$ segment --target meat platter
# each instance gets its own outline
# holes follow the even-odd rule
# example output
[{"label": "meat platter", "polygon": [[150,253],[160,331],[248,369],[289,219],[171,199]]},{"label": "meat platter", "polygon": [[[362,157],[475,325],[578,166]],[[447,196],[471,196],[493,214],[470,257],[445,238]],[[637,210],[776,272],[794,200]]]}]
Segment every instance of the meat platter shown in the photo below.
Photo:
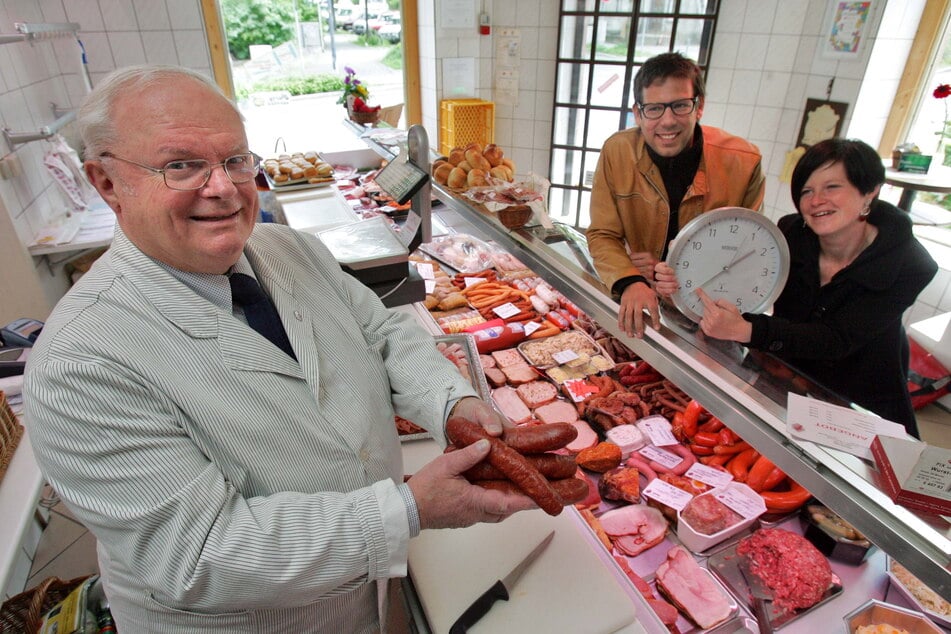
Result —
[{"label": "meat platter", "polygon": [[[709,556],[706,563],[708,570],[712,571],[737,598],[751,608],[751,589],[738,565],[739,557],[736,552],[737,544],[733,543]],[[771,627],[775,629],[785,626],[819,606],[832,600],[842,593],[843,587],[838,577],[833,574],[833,582],[820,600],[810,608],[791,612],[779,609],[769,600],[765,600],[765,607]]]},{"label": "meat platter", "polygon": [[[934,595],[933,591],[928,589],[909,573],[898,566],[889,556],[887,559],[886,572],[892,584],[896,589],[910,604],[923,613],[937,624],[945,628],[951,628],[951,614],[948,610],[948,603]],[[919,593],[923,595],[932,595],[932,602],[928,605],[913,592],[905,583],[900,576],[910,581],[908,582],[920,584]],[[943,607],[947,610],[943,613],[936,611]]]},{"label": "meat platter", "polygon": [[[682,614],[679,615],[675,625],[676,631],[682,634],[698,634],[702,632],[706,634],[740,634],[747,632],[754,634],[759,631],[754,619],[742,611],[740,606],[730,594],[732,617],[726,621],[706,630],[700,628]],[[660,594],[655,580],[650,580],[648,585],[655,594]],[[722,587],[722,582],[705,570],[705,574],[710,575],[714,582]]]}]

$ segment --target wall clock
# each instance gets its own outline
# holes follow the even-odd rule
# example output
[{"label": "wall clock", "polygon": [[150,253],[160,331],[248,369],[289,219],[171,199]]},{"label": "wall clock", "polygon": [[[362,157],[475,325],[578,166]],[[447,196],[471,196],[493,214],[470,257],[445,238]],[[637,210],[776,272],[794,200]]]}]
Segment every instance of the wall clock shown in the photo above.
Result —
[{"label": "wall clock", "polygon": [[667,262],[675,271],[679,284],[678,290],[671,298],[678,310],[695,322],[699,322],[703,314],[703,306],[695,289],[702,288],[713,300],[726,299],[744,313],[760,313],[769,308],[782,291],[789,273],[789,249],[784,237],[776,225],[762,214],[740,207],[727,207],[703,213],[686,224],[672,242],[668,253]]}]

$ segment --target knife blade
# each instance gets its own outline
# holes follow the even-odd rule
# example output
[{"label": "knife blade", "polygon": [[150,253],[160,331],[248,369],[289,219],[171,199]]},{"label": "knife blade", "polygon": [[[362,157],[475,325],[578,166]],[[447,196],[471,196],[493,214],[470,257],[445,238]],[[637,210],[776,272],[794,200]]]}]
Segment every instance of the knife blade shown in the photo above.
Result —
[{"label": "knife blade", "polygon": [[765,584],[760,577],[752,572],[750,557],[739,555],[737,564],[741,574],[749,586],[750,592],[751,606],[758,626],[759,634],[772,634],[774,630],[771,619],[771,608],[772,592]]},{"label": "knife blade", "polygon": [[547,547],[555,535],[555,531],[552,531],[503,578],[496,582],[470,605],[456,621],[449,630],[450,634],[463,634],[488,612],[497,600],[508,600],[513,588],[523,574]]}]

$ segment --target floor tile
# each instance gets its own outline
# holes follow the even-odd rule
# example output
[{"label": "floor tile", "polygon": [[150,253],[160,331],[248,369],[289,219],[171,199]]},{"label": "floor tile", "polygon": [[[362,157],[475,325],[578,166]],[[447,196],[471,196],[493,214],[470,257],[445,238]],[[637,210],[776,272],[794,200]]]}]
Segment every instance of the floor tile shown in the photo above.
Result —
[{"label": "floor tile", "polygon": [[83,536],[87,531],[83,524],[52,511],[49,523],[40,538],[30,574],[32,576],[40,569],[48,564]]},{"label": "floor tile", "polygon": [[86,575],[98,573],[98,563],[96,553],[96,541],[94,536],[86,530],[81,536],[47,564],[41,568],[35,568],[27,582],[27,588],[32,588],[48,577],[57,577],[63,580],[67,580]]}]

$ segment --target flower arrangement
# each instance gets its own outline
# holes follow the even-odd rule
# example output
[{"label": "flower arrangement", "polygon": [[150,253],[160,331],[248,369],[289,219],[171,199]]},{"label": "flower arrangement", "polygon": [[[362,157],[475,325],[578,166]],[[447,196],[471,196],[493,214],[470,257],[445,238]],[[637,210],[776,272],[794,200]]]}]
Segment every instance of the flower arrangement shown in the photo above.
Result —
[{"label": "flower arrangement", "polygon": [[944,110],[944,119],[942,128],[935,133],[938,137],[937,151],[939,151],[946,138],[951,138],[951,121],[949,121],[948,103],[947,99],[951,94],[951,85],[947,84],[940,84],[933,90],[933,96],[937,99],[943,100]]},{"label": "flower arrangement", "polygon": [[365,103],[369,96],[369,92],[367,87],[361,80],[356,77],[356,72],[352,67],[344,67],[345,72],[343,93],[336,103],[347,106],[349,102],[349,97],[352,95],[354,99],[359,98]]}]

